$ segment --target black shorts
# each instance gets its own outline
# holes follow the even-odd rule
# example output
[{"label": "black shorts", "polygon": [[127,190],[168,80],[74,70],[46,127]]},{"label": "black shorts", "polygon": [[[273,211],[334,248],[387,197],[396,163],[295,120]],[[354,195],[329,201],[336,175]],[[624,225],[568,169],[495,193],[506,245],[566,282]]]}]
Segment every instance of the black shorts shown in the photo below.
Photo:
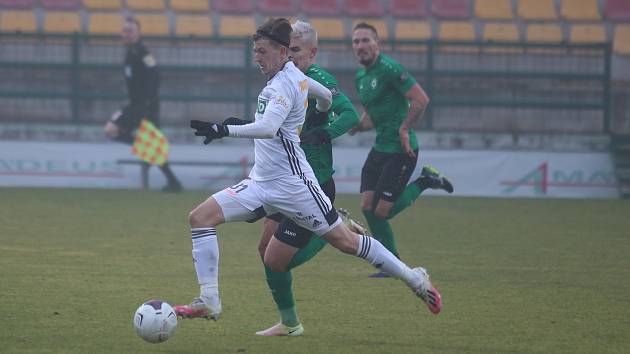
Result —
[{"label": "black shorts", "polygon": [[157,127],[159,127],[159,104],[155,103],[147,106],[135,105],[130,104],[122,108],[122,110],[117,112],[112,116],[111,121],[119,127],[119,129],[132,132],[139,127],[141,121],[145,118],[152,122]]},{"label": "black shorts", "polygon": [[415,159],[404,153],[389,153],[379,152],[372,149],[367,158],[362,169],[360,192],[369,191],[374,191],[374,206],[379,199],[392,202],[396,201],[406,186],[416,166],[417,162],[418,151],[414,150],[416,154]]},{"label": "black shorts", "polygon": [[[275,214],[268,216],[268,218],[280,223],[274,237],[280,241],[288,245],[298,248],[302,248],[306,246],[312,237],[312,233],[310,230],[300,227],[296,223],[280,214]],[[328,197],[333,204],[335,197],[336,189],[334,180],[331,178],[326,182],[320,186],[322,190]]]}]

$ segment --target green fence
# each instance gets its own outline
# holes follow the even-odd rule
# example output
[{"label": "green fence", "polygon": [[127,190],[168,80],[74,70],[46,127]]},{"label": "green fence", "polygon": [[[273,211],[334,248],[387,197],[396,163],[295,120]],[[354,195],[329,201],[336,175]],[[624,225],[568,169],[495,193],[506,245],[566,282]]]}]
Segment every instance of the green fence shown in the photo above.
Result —
[{"label": "green fence", "polygon": [[[576,45],[567,44],[476,42],[428,42],[383,42],[382,51],[403,63],[431,96],[430,110],[420,129],[496,131],[518,131],[609,132],[609,113],[611,49],[609,44]],[[55,35],[0,33],[0,122],[58,122],[82,124],[102,123],[114,110],[124,104],[126,97],[122,67],[124,48],[117,37],[74,35]],[[241,38],[210,39],[185,37],[151,37],[144,40],[158,60],[162,75],[162,120],[165,125],[177,125],[191,118],[220,118],[229,115],[251,116],[258,93],[265,81],[253,64],[251,40]],[[342,90],[359,106],[353,81],[354,73],[358,67],[349,41],[321,41],[318,62],[338,78]]]}]

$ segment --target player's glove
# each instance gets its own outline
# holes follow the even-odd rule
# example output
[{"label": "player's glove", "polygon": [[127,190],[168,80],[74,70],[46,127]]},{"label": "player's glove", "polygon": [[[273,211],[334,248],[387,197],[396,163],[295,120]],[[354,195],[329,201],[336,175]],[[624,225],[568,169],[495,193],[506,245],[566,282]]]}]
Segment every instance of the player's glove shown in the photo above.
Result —
[{"label": "player's glove", "polygon": [[222,125],[244,125],[252,123],[252,121],[242,119],[234,117],[229,117],[222,122]]},{"label": "player's glove", "polygon": [[190,120],[190,127],[195,130],[194,136],[205,136],[203,143],[207,145],[213,140],[222,138],[229,135],[228,129],[226,126],[214,123],[206,122],[195,120]]},{"label": "player's glove", "polygon": [[315,109],[314,109],[306,116],[305,121],[311,126],[320,126],[328,122],[328,112],[320,112],[319,110]]},{"label": "player's glove", "polygon": [[330,144],[331,138],[329,134],[323,129],[317,129],[307,133],[300,134],[301,143],[312,145]]}]

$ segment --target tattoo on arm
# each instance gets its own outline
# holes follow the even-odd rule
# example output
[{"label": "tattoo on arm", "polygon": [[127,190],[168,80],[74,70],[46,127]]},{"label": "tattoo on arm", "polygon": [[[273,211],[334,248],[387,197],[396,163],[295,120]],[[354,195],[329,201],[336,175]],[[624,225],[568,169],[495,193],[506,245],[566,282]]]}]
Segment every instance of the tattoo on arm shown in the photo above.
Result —
[{"label": "tattoo on arm", "polygon": [[402,122],[402,127],[410,128],[415,127],[416,123],[421,120],[425,113],[426,107],[416,100],[412,100],[409,109],[406,119]]}]

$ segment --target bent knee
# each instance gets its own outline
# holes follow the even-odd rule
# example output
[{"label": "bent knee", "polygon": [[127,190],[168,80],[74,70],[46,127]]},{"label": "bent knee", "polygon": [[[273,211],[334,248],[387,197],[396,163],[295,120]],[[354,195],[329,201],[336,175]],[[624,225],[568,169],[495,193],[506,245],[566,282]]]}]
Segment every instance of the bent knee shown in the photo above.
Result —
[{"label": "bent knee", "polygon": [[198,209],[195,209],[189,213],[188,217],[188,221],[191,228],[193,228],[214,227],[207,216],[204,214],[202,210]]},{"label": "bent knee", "polygon": [[271,270],[275,272],[286,272],[287,266],[286,264],[275,259],[270,259],[269,257],[265,257],[264,260],[264,264]]}]

